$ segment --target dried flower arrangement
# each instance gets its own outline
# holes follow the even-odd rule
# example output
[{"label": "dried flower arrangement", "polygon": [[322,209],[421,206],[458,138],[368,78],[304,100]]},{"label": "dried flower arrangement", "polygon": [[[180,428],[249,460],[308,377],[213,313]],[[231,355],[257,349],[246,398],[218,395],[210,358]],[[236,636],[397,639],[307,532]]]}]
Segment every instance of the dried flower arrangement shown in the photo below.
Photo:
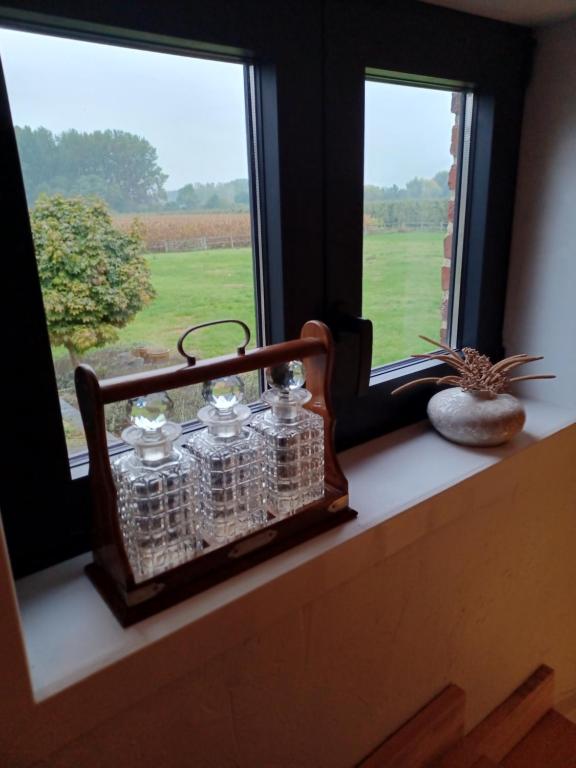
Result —
[{"label": "dried flower arrangement", "polygon": [[510,373],[514,368],[527,363],[543,359],[543,357],[525,354],[517,354],[504,359],[494,365],[487,356],[481,354],[474,348],[464,347],[461,353],[442,343],[422,335],[418,338],[444,350],[444,353],[425,353],[412,355],[412,357],[444,361],[458,373],[441,377],[427,377],[416,379],[393,390],[392,394],[396,394],[417,384],[428,382],[433,382],[439,385],[445,384],[458,387],[465,391],[485,392],[495,396],[507,391],[511,383],[524,380],[545,379],[556,378],[553,374],[526,375],[510,377]]}]

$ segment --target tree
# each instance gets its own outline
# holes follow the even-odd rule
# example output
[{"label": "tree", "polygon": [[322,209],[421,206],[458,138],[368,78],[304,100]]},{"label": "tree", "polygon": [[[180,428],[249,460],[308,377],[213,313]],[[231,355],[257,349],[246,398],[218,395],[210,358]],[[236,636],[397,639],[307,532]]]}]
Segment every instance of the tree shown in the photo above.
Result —
[{"label": "tree", "polygon": [[167,178],[159,166],[156,149],[144,138],[122,130],[110,130],[82,133],[72,129],[56,135],[42,127],[33,130],[27,126],[23,128],[16,127],[16,133],[29,205],[33,205],[40,193],[74,196],[81,194],[98,194],[116,211],[137,211],[158,208],[166,198],[164,183]]},{"label": "tree", "polygon": [[133,317],[154,295],[148,265],[140,250],[140,238],[135,230],[129,234],[123,234],[114,228],[108,210],[102,201],[95,199],[70,198],[41,196],[31,214],[31,221],[39,273],[51,342],[55,345],[64,345],[68,351],[74,367],[79,363],[79,355],[91,348],[102,346],[117,339],[117,329],[124,327]]},{"label": "tree", "polygon": [[448,171],[440,171],[435,174],[434,179],[441,191],[441,196],[446,198],[450,198],[450,190],[448,185],[449,173]]},{"label": "tree", "polygon": [[206,201],[203,207],[208,210],[222,209],[226,207],[224,202],[221,197],[217,193],[213,193]]},{"label": "tree", "polygon": [[198,195],[193,184],[190,183],[178,190],[176,199],[177,207],[184,210],[191,210],[197,208],[199,203]]},{"label": "tree", "polygon": [[364,187],[364,202],[372,202],[377,201],[382,199],[385,189],[381,187],[375,185],[366,184]]},{"label": "tree", "polygon": [[16,125],[15,129],[28,205],[32,206],[38,196],[40,188],[49,180],[54,179],[57,175],[57,147],[54,135],[48,129],[41,127],[33,130],[28,126],[21,128]]},{"label": "tree", "polygon": [[422,197],[424,178],[416,177],[406,183],[406,189],[409,197],[413,199],[418,199]]},{"label": "tree", "polygon": [[250,202],[250,197],[248,189],[242,189],[234,192],[234,203],[241,206],[248,206]]}]

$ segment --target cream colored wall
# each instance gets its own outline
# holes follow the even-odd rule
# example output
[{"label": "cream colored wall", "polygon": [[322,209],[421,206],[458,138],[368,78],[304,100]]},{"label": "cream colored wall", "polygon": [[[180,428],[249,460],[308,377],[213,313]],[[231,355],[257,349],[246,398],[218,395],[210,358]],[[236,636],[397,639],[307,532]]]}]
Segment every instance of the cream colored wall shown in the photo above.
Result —
[{"label": "cream colored wall", "polygon": [[[295,611],[289,611],[244,642],[198,666],[191,657],[188,671],[148,696],[138,699],[138,679],[150,664],[171,664],[154,646],[42,703],[35,706],[29,698],[10,592],[3,578],[0,593],[4,623],[0,652],[0,676],[3,682],[3,709],[0,730],[2,765],[17,768],[36,763],[53,768],[143,768],[215,766],[277,767],[351,766],[450,681],[469,691],[469,726],[481,718],[543,661],[557,669],[557,697],[563,710],[576,710],[576,476],[573,470],[576,453],[576,426],[572,426],[417,506],[414,513],[420,520],[440,516],[450,522]],[[132,704],[118,711],[118,692],[127,688],[134,692]],[[329,569],[335,553],[327,553],[319,566]]]},{"label": "cream colored wall", "polygon": [[535,65],[527,97],[522,136],[505,330],[505,343],[508,353],[527,352],[546,355],[544,362],[530,365],[531,370],[556,372],[558,380],[545,386],[526,383],[523,390],[533,396],[570,407],[576,407],[576,53],[576,18],[538,32]]},{"label": "cream colored wall", "polygon": [[[469,692],[469,727],[478,721],[541,662],[556,668],[559,708],[576,718],[576,431],[575,426],[536,444],[408,511],[420,521],[440,517],[452,521],[359,573],[356,577],[270,622],[267,627],[199,666],[191,655],[185,674],[172,675],[171,657],[158,643],[39,704],[33,703],[5,550],[0,554],[0,681],[0,766],[10,768],[40,765],[52,768],[277,767],[350,767],[445,685],[455,681]],[[516,228],[508,332],[511,345],[545,353],[552,368],[566,367],[565,346],[575,340],[559,335],[575,315],[567,276],[574,275],[574,175],[565,172],[573,161],[574,107],[561,103],[576,81],[572,24],[545,31],[529,100],[520,179],[522,189]],[[141,682],[152,665],[164,666],[166,683],[152,695],[142,693]],[[336,553],[327,553],[316,566],[318,576],[338,564]],[[187,654],[184,634],[170,643],[171,653]],[[573,403],[573,390],[562,384],[560,402]],[[533,208],[535,189],[546,206]]]}]

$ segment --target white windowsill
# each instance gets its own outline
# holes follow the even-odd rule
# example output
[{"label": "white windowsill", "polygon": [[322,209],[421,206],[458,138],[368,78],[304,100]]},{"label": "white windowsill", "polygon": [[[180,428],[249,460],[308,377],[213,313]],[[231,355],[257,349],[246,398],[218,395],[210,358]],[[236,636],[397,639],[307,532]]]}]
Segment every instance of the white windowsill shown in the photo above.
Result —
[{"label": "white windowsill", "polygon": [[[417,504],[525,449],[575,422],[576,413],[542,402],[528,400],[526,430],[507,446],[490,449],[467,449],[442,440],[425,421],[349,450],[339,456],[350,484],[351,506],[360,513],[357,519],[317,537],[128,629],[121,628],[83,573],[83,567],[91,557],[84,555],[21,580],[17,587],[34,699],[41,701],[162,641],[171,655],[170,670],[154,667],[144,684],[153,687],[241,641],[286,612],[299,607],[416,540],[451,521],[440,504],[433,514],[420,514]],[[173,650],[185,641],[186,659],[176,655]]]}]

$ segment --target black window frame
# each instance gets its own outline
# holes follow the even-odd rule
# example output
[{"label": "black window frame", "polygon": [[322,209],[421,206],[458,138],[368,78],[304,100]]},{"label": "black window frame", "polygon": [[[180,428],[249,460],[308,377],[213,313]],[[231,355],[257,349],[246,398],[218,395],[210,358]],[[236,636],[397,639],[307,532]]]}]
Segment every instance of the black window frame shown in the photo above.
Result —
[{"label": "black window frame", "polygon": [[[476,102],[471,159],[473,166],[468,194],[467,261],[464,270],[462,299],[465,317],[459,340],[496,357],[502,355],[502,324],[523,95],[529,72],[532,42],[530,31],[408,0],[288,0],[271,8],[268,0],[164,2],[143,1],[138,7],[102,0],[97,9],[87,0],[6,0],[0,8],[0,25],[159,49],[181,50],[217,58],[229,56],[253,63],[255,102],[252,126],[258,133],[260,151],[255,161],[265,194],[261,202],[261,233],[267,260],[261,275],[269,301],[265,338],[270,343],[297,336],[302,323],[314,316],[330,323],[337,343],[337,364],[333,390],[338,419],[337,441],[340,448],[355,444],[423,417],[429,390],[413,390],[399,401],[390,399],[390,389],[419,374],[403,367],[378,385],[367,387],[366,351],[371,343],[369,323],[361,322],[364,80],[368,68],[439,82],[473,83]],[[14,397],[27,406],[6,414],[5,433],[14,436],[0,501],[14,572],[18,577],[89,550],[90,500],[86,476],[71,477],[17,151],[5,91],[0,85],[0,200],[5,216],[5,241],[12,258],[3,275],[2,327],[12,329],[10,375],[4,378],[5,398]]]},{"label": "black window frame", "polygon": [[[362,229],[364,166],[364,90],[366,75],[374,72],[404,81],[445,87],[452,84],[473,91],[474,99],[466,207],[467,213],[460,293],[460,320],[457,338],[458,347],[473,346],[496,360],[503,356],[502,332],[513,209],[524,94],[531,70],[533,38],[530,30],[418,2],[396,3],[391,0],[362,0],[358,4],[342,0],[326,0],[324,7],[325,50],[324,65],[325,111],[325,209],[326,299],[328,316],[342,318],[342,331],[336,369],[337,445],[343,449],[424,418],[432,388],[425,386],[404,393],[401,398],[391,397],[391,390],[421,375],[421,363],[388,365],[385,373],[377,370],[370,386],[370,362],[366,359],[363,323],[350,330],[350,320],[360,318],[362,306]],[[440,364],[426,375],[439,375],[446,369]],[[338,337],[338,321],[333,329]]]},{"label": "black window frame", "polygon": [[[463,317],[459,313],[460,297],[460,277],[466,257],[464,244],[466,227],[466,217],[468,189],[466,183],[470,169],[470,157],[474,145],[470,126],[474,124],[476,113],[476,105],[473,86],[469,83],[431,78],[366,68],[365,82],[378,82],[409,86],[460,94],[462,98],[458,136],[456,175],[454,194],[453,230],[449,294],[447,311],[448,319],[447,338],[446,343],[462,348]],[[372,367],[370,373],[370,386],[399,376],[401,369],[422,368],[421,364],[409,358],[405,358]],[[458,310],[454,319],[456,298],[458,302]]]},{"label": "black window frame", "polygon": [[[149,2],[132,8],[107,0],[96,9],[91,2],[63,2],[46,14],[46,3],[33,0],[10,7],[9,2],[0,8],[0,24],[15,29],[216,58],[230,57],[254,65],[256,104],[253,117],[259,136],[258,171],[267,194],[262,202],[261,232],[267,257],[266,269],[261,274],[269,301],[266,334],[269,343],[295,336],[305,319],[322,316],[322,306],[312,286],[323,283],[323,264],[313,257],[321,251],[322,203],[316,192],[321,189],[321,106],[316,99],[320,78],[320,53],[311,41],[319,39],[321,24],[320,4],[297,0],[271,14],[267,3],[254,0],[232,5],[224,0],[173,7],[168,15],[165,5]],[[5,328],[13,327],[16,314],[20,319],[11,357],[11,372],[17,383],[17,398],[41,418],[22,419],[23,408],[11,409],[5,420],[6,433],[14,436],[5,467],[11,483],[3,485],[0,503],[14,573],[17,578],[90,549],[90,499],[85,471],[71,473],[62,422],[16,144],[5,87],[0,83],[0,165],[3,181],[0,198],[5,214],[6,250],[14,255],[3,281],[2,320]],[[313,279],[307,290],[299,278],[305,269]],[[295,49],[290,41],[295,36],[304,42],[303,50]],[[305,126],[297,117],[303,108],[308,117]],[[298,177],[305,178],[306,184],[297,185]],[[289,265],[282,256],[291,253]],[[6,397],[10,390],[5,380]]]}]

